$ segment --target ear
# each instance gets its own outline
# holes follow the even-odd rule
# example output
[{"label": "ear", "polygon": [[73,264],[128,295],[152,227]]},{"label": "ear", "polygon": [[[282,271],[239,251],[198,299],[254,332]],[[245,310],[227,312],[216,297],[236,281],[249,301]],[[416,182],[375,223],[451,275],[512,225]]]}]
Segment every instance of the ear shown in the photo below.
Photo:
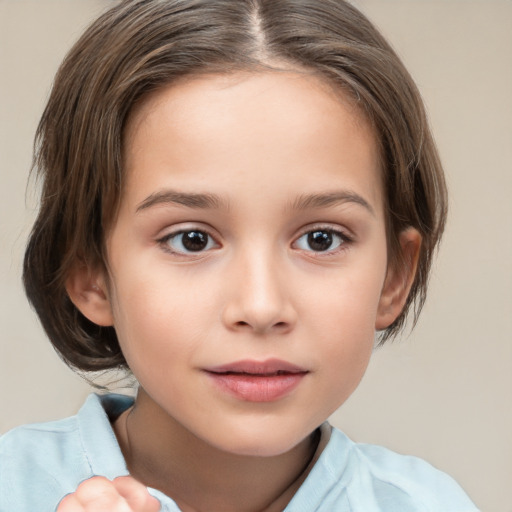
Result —
[{"label": "ear", "polygon": [[71,271],[66,281],[66,290],[70,299],[80,312],[90,321],[100,326],[113,326],[113,317],[106,284],[105,271],[97,269],[92,269],[84,263],[80,262]]},{"label": "ear", "polygon": [[395,265],[390,265],[386,277],[379,302],[375,327],[378,331],[385,329],[395,321],[402,311],[407,299],[416,274],[418,260],[421,246],[422,238],[419,232],[415,229],[411,227],[406,229],[399,234],[399,241],[403,260],[406,264],[401,266]]}]

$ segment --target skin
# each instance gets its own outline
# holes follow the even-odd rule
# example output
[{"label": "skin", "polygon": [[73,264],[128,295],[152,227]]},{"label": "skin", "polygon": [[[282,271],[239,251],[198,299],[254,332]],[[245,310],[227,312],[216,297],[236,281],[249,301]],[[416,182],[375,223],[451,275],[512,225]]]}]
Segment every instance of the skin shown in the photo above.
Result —
[{"label": "skin", "polygon": [[160,509],[160,505],[157,499],[149,495],[144,485],[129,477],[119,477],[111,481],[103,477],[94,477],[84,482],[78,487],[76,492],[66,496],[59,505],[58,512],[64,511],[67,512],[105,511],[124,512],[158,512]]},{"label": "skin", "polygon": [[[71,299],[87,318],[100,325],[114,325],[127,362],[141,385],[134,407],[121,416],[114,427],[132,476],[174,498],[183,511],[245,511],[282,510],[304,478],[303,472],[315,449],[312,434],[350,395],[361,380],[372,353],[375,331],[389,326],[402,310],[414,275],[421,237],[413,228],[402,232],[400,242],[410,267],[397,269],[388,265],[382,183],[378,149],[372,129],[352,103],[332,91],[327,84],[307,74],[292,71],[196,77],[155,93],[131,114],[125,140],[126,183],[120,209],[107,240],[108,270],[78,267],[70,276],[67,287]],[[297,387],[283,397],[269,402],[256,402],[235,397],[216,386],[205,369],[242,360],[263,361],[273,358],[292,363],[306,372]],[[180,232],[201,231],[208,242],[204,250],[186,252]],[[307,233],[320,232],[332,240],[325,251],[312,246]],[[193,204],[181,194],[213,194],[217,200]],[[58,512],[99,509],[61,507]],[[147,508],[112,508],[108,510],[154,510]],[[120,491],[110,484],[116,500]]]}]

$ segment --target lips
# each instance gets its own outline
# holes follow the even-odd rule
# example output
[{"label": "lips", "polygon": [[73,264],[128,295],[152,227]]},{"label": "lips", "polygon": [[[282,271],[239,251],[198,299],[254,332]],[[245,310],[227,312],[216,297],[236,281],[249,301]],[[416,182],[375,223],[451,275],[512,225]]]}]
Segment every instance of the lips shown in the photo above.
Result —
[{"label": "lips", "polygon": [[308,370],[288,362],[276,359],[272,359],[264,361],[245,360],[205,369],[207,375],[218,389],[240,400],[254,402],[269,402],[276,401],[289,395],[301,382],[308,373]]}]

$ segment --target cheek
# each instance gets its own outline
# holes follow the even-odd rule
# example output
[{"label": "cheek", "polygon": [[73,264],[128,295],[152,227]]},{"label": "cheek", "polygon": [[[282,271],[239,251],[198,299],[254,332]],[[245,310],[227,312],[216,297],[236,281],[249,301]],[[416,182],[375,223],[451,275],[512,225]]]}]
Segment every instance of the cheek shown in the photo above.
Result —
[{"label": "cheek", "polygon": [[318,340],[318,349],[322,353],[318,355],[322,358],[322,378],[319,382],[319,387],[317,391],[317,396],[323,396],[325,401],[322,408],[325,418],[329,416],[343,404],[356,389],[364,375],[371,357],[374,345],[374,332],[371,315],[367,317],[364,323],[359,321],[356,315],[352,316],[351,311],[346,309],[347,316],[338,316],[336,321],[331,322],[329,326],[329,332],[323,340]]},{"label": "cheek", "polygon": [[117,285],[114,290],[112,304],[114,324],[122,350],[132,371],[137,375],[135,368],[143,362],[145,368],[152,365],[156,372],[158,368],[168,368],[177,362],[190,359],[204,335],[203,325],[211,323],[211,316],[214,308],[211,303],[213,294],[204,292],[191,285],[191,280],[171,274],[168,268],[159,269],[154,264],[145,268],[139,266],[136,272],[130,272],[130,265],[118,266],[115,281]]},{"label": "cheek", "polygon": [[[329,406],[331,412],[347,399],[357,386],[365,372],[373,350],[375,331],[375,323],[380,295],[382,277],[380,272],[374,274],[368,266],[365,272],[358,276],[354,274],[349,278],[340,275],[337,279],[331,280],[330,286],[311,294],[308,300],[309,305],[308,309],[312,319],[321,319],[310,324],[311,330],[307,335],[315,341],[314,345],[319,367],[322,366],[325,372],[325,378],[322,384],[325,395],[330,397]],[[376,262],[377,269],[380,262]]]},{"label": "cheek", "polygon": [[374,328],[376,315],[377,301],[361,304],[356,297],[352,297],[353,300],[338,300],[335,307],[331,302],[329,313],[322,324],[320,336],[317,335],[318,343],[321,347],[323,359],[327,364],[334,377],[340,378],[353,376],[363,372],[367,364],[373,349],[375,332]]},{"label": "cheek", "polygon": [[306,315],[308,310],[312,316],[321,320],[320,324],[337,333],[349,344],[353,341],[369,336],[373,338],[376,318],[383,284],[385,276],[384,263],[379,261],[374,261],[367,265],[360,265],[360,268],[351,268],[349,272],[342,269],[325,276],[323,285],[308,286],[303,305]]}]

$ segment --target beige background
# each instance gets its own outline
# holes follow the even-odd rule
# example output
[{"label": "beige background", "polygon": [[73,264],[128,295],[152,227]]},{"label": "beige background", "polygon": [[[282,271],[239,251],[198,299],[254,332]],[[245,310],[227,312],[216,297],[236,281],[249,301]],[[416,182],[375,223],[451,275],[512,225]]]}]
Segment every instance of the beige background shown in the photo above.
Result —
[{"label": "beige background", "polygon": [[[381,27],[405,61],[424,94],[445,166],[451,193],[451,209],[448,229],[431,284],[430,296],[420,322],[410,337],[377,351],[361,387],[332,420],[356,440],[384,444],[400,452],[417,454],[455,477],[484,512],[512,512],[512,53],[512,2],[505,0],[360,0],[356,3]],[[3,330],[0,343],[0,433],[20,423],[55,419],[75,412],[90,389],[58,360],[28,307],[20,283],[21,258],[35,203],[34,194],[24,195],[31,154],[32,137],[58,63],[88,21],[110,3],[105,0],[0,0],[0,320]]]}]

